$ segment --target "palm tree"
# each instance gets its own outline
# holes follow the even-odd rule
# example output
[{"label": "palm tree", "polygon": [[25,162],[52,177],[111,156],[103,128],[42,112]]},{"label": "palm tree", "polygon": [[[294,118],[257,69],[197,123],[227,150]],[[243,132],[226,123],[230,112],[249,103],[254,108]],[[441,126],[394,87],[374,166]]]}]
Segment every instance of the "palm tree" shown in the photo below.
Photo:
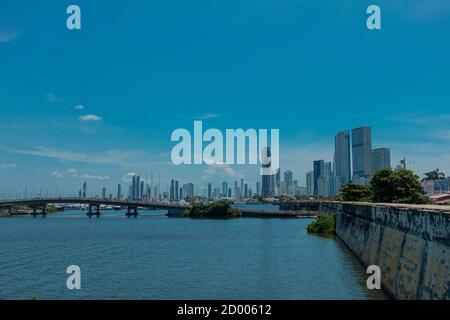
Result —
[{"label": "palm tree", "polygon": [[426,177],[421,180],[423,181],[436,180],[445,179],[445,173],[439,171],[439,168],[435,168],[437,169],[424,173],[425,176]]}]

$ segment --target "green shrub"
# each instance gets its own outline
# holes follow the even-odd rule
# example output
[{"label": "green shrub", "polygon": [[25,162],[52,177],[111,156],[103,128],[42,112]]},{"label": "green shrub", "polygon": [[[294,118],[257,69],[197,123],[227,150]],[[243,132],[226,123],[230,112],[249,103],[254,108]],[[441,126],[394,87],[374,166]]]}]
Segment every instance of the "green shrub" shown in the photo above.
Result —
[{"label": "green shrub", "polygon": [[307,226],[307,232],[309,233],[326,234],[335,235],[336,233],[336,215],[334,214],[322,214],[318,216],[316,220],[311,223]]}]

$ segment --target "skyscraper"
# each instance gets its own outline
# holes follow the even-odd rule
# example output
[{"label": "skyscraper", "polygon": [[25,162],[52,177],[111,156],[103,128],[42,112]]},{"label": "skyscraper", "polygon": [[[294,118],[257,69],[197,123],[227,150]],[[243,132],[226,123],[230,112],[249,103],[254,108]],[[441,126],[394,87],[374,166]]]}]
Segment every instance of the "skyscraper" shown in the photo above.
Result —
[{"label": "skyscraper", "polygon": [[313,163],[313,185],[314,189],[313,194],[314,196],[318,196],[319,194],[318,190],[319,182],[319,178],[323,175],[324,169],[324,160],[315,160]]},{"label": "skyscraper", "polygon": [[256,191],[258,195],[261,195],[261,183],[262,182],[258,181],[256,183]]},{"label": "skyscraper", "polygon": [[350,135],[348,130],[347,130],[336,133],[338,134],[335,137],[335,147],[334,160],[335,176],[340,178],[343,183],[351,181],[351,169],[350,146]]},{"label": "skyscraper", "polygon": [[312,196],[314,195],[314,172],[312,171],[308,171],[306,175],[306,183],[307,195]]},{"label": "skyscraper", "polygon": [[270,172],[271,171],[266,169],[271,167],[271,163],[267,160],[270,159],[271,155],[270,147],[267,147],[262,150],[262,160],[263,158],[262,165],[263,172],[262,179],[262,188],[261,193],[262,197],[271,197],[273,194],[273,175],[271,174],[266,174]]},{"label": "skyscraper", "polygon": [[208,200],[211,200],[212,198],[212,184],[210,183],[208,183]]},{"label": "skyscraper", "polygon": [[136,200],[140,199],[140,190],[141,182],[141,178],[138,174],[135,179],[135,183],[134,188],[135,189],[134,194],[135,195],[134,200]]},{"label": "skyscraper", "polygon": [[186,193],[186,197],[189,198],[193,198],[194,196],[194,185],[193,183],[189,183],[187,184]]},{"label": "skyscraper", "polygon": [[327,197],[332,196],[331,192],[332,186],[331,187],[332,179],[332,175],[331,162],[323,162],[323,169],[317,181],[317,196]]},{"label": "skyscraper", "polygon": [[240,198],[243,198],[244,196],[243,191],[244,193],[244,179],[241,178],[240,181]]},{"label": "skyscraper", "polygon": [[279,168],[275,176],[274,190],[273,191],[274,195],[280,195],[281,191],[281,172],[280,168]]},{"label": "skyscraper", "polygon": [[371,128],[367,126],[352,129],[352,152],[353,172],[353,176],[357,179],[360,177],[367,177],[371,175],[372,171],[372,163],[371,159],[372,147]]},{"label": "skyscraper", "polygon": [[117,199],[120,200],[121,200],[122,197],[121,184],[118,184],[117,191]]},{"label": "skyscraper", "polygon": [[292,171],[288,171],[290,170],[284,172],[284,193],[290,195],[294,194],[293,193],[293,175]]},{"label": "skyscraper", "polygon": [[160,195],[158,189],[157,185],[156,187],[155,185],[153,188],[153,199],[156,200],[160,200]]},{"label": "skyscraper", "polygon": [[228,188],[228,184],[225,180],[222,184],[222,195],[223,197],[227,197]]},{"label": "skyscraper", "polygon": [[170,182],[170,186],[169,199],[170,201],[174,201],[175,197],[174,199],[175,193],[175,183],[173,179]]},{"label": "skyscraper", "polygon": [[390,149],[388,148],[378,148],[372,150],[372,174],[384,168],[388,168],[391,167],[390,153]]},{"label": "skyscraper", "polygon": [[84,182],[82,188],[82,198],[84,198],[84,200],[87,196],[87,182]]},{"label": "skyscraper", "polygon": [[132,178],[132,180],[130,188],[130,196],[133,201],[136,197],[136,179],[137,175],[133,175]]},{"label": "skyscraper", "polygon": [[102,190],[102,199],[106,199],[106,187],[103,187]]},{"label": "skyscraper", "polygon": [[180,193],[179,190],[179,181],[177,180],[175,180],[175,193],[174,197],[175,201],[179,201],[180,200],[180,196],[182,196],[178,193]]}]

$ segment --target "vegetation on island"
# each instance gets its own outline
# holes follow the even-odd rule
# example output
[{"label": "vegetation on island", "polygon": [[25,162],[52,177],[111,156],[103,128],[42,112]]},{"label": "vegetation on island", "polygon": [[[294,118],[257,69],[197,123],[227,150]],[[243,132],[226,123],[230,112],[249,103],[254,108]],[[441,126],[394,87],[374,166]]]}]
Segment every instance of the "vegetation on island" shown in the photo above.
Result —
[{"label": "vegetation on island", "polygon": [[368,185],[360,185],[348,183],[343,186],[337,199],[341,201],[367,202],[390,203],[421,204],[425,204],[429,202],[425,195],[424,191],[418,176],[414,174],[412,170],[402,168],[394,170],[390,168],[385,168],[376,172],[371,178]]},{"label": "vegetation on island", "polygon": [[47,204],[46,207],[46,212],[49,213],[54,213],[58,211],[58,208],[51,204]]},{"label": "vegetation on island", "polygon": [[229,202],[225,200],[220,200],[218,201],[210,202],[206,204],[202,203],[194,203],[191,208],[187,209],[183,214],[182,217],[201,218],[224,218],[241,217],[242,213],[240,209],[236,208],[232,208]]},{"label": "vegetation on island", "polygon": [[321,214],[311,223],[307,226],[307,231],[308,233],[312,233],[328,235],[335,235],[336,233],[336,215],[334,214]]}]

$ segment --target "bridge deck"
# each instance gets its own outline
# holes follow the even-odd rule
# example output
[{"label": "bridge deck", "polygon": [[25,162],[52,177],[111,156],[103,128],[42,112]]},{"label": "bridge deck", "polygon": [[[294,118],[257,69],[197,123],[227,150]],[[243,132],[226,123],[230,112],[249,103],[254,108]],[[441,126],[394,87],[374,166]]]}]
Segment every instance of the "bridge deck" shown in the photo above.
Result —
[{"label": "bridge deck", "polygon": [[[9,207],[21,205],[36,207],[43,206],[50,203],[53,204],[83,204],[93,206],[105,205],[127,207],[135,208],[139,207],[157,210],[166,210],[179,213],[191,206],[187,204],[179,204],[163,202],[132,201],[122,200],[114,200],[94,198],[40,198],[38,199],[30,199],[8,200],[0,201],[0,207]],[[239,208],[243,211],[243,216],[248,217],[310,217],[315,216],[319,213],[312,211],[304,211],[306,210],[297,211],[279,210],[281,211],[267,210],[263,210],[247,208]]]}]

